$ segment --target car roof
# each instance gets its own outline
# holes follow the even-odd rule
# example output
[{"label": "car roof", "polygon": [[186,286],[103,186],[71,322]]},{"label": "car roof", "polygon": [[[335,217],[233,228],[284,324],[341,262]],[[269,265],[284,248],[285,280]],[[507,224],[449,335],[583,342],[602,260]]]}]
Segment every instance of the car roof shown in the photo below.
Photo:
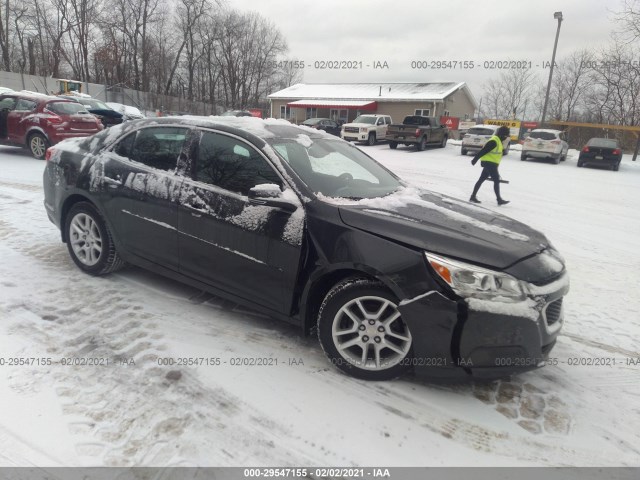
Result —
[{"label": "car roof", "polygon": [[560,130],[548,129],[535,129],[530,132],[530,133],[537,132],[539,132],[554,133],[559,134],[564,132]]},{"label": "car roof", "polygon": [[488,128],[496,130],[500,127],[500,125],[484,124],[477,124],[469,128]]},{"label": "car roof", "polygon": [[[109,128],[107,133],[99,144],[115,141],[128,132],[146,127],[163,126],[212,128],[239,136],[261,147],[266,143],[266,139],[276,137],[286,139],[298,140],[301,133],[311,138],[336,138],[327,133],[307,127],[294,125],[283,119],[263,119],[256,117],[210,116],[198,116],[186,115],[184,116],[174,116],[147,118],[140,119],[133,122],[127,122]],[[101,135],[101,132],[91,138]]]},{"label": "car roof", "polygon": [[70,102],[71,100],[65,98],[61,98],[56,96],[44,94],[36,92],[26,91],[14,91],[0,94],[0,96],[7,97],[13,97],[30,100],[38,102],[42,102],[43,101],[47,102],[55,100]]}]

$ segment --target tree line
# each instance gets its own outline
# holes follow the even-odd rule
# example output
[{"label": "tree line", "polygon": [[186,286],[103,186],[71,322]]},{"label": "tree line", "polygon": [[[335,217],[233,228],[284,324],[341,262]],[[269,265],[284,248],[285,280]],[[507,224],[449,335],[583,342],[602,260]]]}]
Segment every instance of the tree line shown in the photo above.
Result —
[{"label": "tree line", "polygon": [[184,97],[188,100],[241,109],[258,105],[269,92],[286,87],[299,80],[295,71],[278,69],[276,60],[288,51],[284,37],[272,23],[256,13],[244,13],[228,8],[219,0],[0,0],[0,62],[4,70],[129,88],[159,95]]}]

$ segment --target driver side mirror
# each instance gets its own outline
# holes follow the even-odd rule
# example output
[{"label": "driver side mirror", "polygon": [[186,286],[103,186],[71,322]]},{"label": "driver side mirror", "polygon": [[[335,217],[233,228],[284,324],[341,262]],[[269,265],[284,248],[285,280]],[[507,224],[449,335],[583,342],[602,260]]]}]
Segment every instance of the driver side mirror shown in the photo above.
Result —
[{"label": "driver side mirror", "polygon": [[299,206],[284,198],[283,193],[278,185],[274,184],[261,184],[255,186],[250,189],[248,194],[249,202],[253,205],[261,205],[276,208],[278,208],[287,212],[294,212]]}]

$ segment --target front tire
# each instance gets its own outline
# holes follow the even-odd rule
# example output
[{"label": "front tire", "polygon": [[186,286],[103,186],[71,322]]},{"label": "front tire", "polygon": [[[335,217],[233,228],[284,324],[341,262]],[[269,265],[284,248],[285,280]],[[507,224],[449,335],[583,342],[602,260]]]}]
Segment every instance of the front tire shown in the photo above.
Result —
[{"label": "front tire", "polygon": [[444,136],[442,141],[440,145],[440,148],[445,148],[448,140],[448,137],[446,136]]},{"label": "front tire", "polygon": [[398,309],[398,299],[379,282],[367,279],[350,278],[339,283],[328,293],[323,302],[318,317],[318,337],[325,354],[336,367],[348,375],[365,380],[388,380],[396,378],[408,370],[412,351],[412,336]]},{"label": "front tire", "polygon": [[47,139],[43,134],[39,133],[32,133],[28,138],[28,147],[35,159],[41,159],[45,158],[46,150],[50,145]]},{"label": "front tire", "polygon": [[376,143],[376,134],[374,133],[370,133],[367,140],[367,145],[370,146],[374,146]]},{"label": "front tire", "polygon": [[93,205],[87,202],[78,202],[71,208],[65,219],[65,231],[67,235],[67,245],[69,253],[75,264],[83,271],[91,275],[98,276],[113,272],[123,267],[125,263],[117,253],[112,236],[102,216]]}]

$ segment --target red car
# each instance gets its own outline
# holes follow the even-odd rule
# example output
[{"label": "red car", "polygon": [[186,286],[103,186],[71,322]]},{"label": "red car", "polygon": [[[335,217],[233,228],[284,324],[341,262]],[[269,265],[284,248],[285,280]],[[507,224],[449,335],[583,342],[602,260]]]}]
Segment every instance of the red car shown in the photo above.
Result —
[{"label": "red car", "polygon": [[100,131],[104,128],[100,120],[88,112],[84,106],[76,102],[42,94],[23,92],[14,92],[0,95],[0,145],[22,146],[29,149],[35,158],[42,159],[48,147],[68,138],[90,136]]}]

